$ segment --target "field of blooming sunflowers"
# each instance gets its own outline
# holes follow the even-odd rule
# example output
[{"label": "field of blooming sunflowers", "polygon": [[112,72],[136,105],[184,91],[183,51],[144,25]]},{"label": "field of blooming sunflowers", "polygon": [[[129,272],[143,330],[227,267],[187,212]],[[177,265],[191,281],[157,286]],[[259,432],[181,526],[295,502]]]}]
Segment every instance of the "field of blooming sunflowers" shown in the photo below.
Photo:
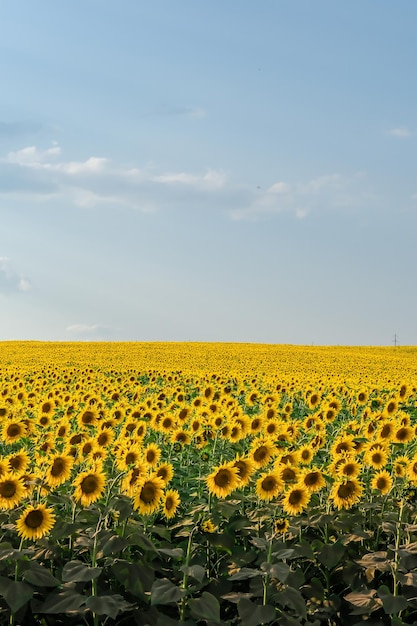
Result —
[{"label": "field of blooming sunflowers", "polygon": [[417,347],[359,348],[239,344],[2,342],[0,346],[0,624],[55,625],[133,624],[138,626],[301,625],[417,624]]}]

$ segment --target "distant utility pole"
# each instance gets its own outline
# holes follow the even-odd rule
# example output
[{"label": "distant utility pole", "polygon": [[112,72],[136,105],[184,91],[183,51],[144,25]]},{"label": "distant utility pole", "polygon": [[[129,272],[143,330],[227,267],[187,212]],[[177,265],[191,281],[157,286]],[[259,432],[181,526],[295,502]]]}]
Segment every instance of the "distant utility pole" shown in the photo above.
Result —
[{"label": "distant utility pole", "polygon": [[394,337],[393,343],[394,341],[394,346],[397,347],[398,345],[397,335],[395,332]]}]

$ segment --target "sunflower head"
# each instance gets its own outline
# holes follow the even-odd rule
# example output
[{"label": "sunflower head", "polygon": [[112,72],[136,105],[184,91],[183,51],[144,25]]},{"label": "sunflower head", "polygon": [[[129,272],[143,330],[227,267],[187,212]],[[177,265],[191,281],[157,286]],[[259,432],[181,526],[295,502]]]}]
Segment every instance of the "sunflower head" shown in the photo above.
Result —
[{"label": "sunflower head", "polygon": [[30,506],[25,509],[16,522],[16,527],[18,534],[23,539],[35,540],[40,539],[49,533],[55,522],[55,515],[52,509],[48,508],[42,504],[38,504],[37,506]]}]

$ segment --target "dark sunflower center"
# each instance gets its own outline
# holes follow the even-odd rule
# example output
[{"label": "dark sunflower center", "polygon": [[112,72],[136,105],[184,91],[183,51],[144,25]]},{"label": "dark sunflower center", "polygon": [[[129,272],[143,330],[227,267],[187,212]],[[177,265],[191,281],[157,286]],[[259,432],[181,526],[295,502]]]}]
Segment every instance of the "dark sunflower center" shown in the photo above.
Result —
[{"label": "dark sunflower center", "polygon": [[19,436],[21,432],[21,427],[17,424],[11,424],[7,429],[7,436],[12,438],[15,437]]},{"label": "dark sunflower center", "polygon": [[266,447],[267,446],[261,446],[255,450],[253,457],[256,462],[261,462],[266,459],[268,455],[268,451]]},{"label": "dark sunflower center", "polygon": [[24,462],[22,458],[18,456],[17,456],[9,459],[9,464],[14,470],[19,471],[23,465]]},{"label": "dark sunflower center", "polygon": [[385,477],[379,477],[376,484],[377,484],[377,488],[380,490],[383,490],[387,488],[388,486],[388,482]]},{"label": "dark sunflower center", "polygon": [[172,497],[170,496],[169,495],[166,499],[165,503],[165,507],[167,511],[169,511],[174,508],[174,501]]},{"label": "dark sunflower center", "polygon": [[304,481],[305,485],[310,487],[314,486],[319,483],[320,478],[320,474],[317,472],[310,472],[305,476]]},{"label": "dark sunflower center", "polygon": [[156,489],[152,482],[146,482],[143,486],[141,492],[140,499],[146,504],[152,503],[155,498],[156,494]]},{"label": "dark sunflower center", "polygon": [[354,483],[350,481],[347,481],[347,482],[339,486],[338,490],[338,494],[339,498],[343,499],[347,499],[354,495],[356,490]]},{"label": "dark sunflower center", "polygon": [[136,459],[136,454],[133,452],[129,452],[126,456],[125,460],[127,465],[130,465],[135,463]]},{"label": "dark sunflower center", "polygon": [[62,458],[58,458],[54,460],[51,470],[51,475],[55,477],[59,477],[65,470],[65,462]]},{"label": "dark sunflower center", "polygon": [[282,472],[281,476],[285,483],[286,482],[290,482],[295,480],[296,478],[296,474],[294,470],[290,468],[285,468]]},{"label": "dark sunflower center", "polygon": [[234,467],[236,467],[238,471],[238,475],[240,478],[244,478],[247,476],[248,472],[248,468],[246,464],[242,461],[237,461],[234,465]]},{"label": "dark sunflower center", "polygon": [[303,496],[303,492],[300,490],[293,490],[290,495],[288,500],[290,504],[294,506],[298,505],[302,502]]},{"label": "dark sunflower center", "polygon": [[44,520],[43,512],[37,509],[33,510],[28,513],[25,519],[25,525],[30,528],[33,529],[39,528],[42,524]]},{"label": "dark sunflower center", "polygon": [[4,481],[0,486],[0,495],[4,498],[10,498],[14,496],[16,492],[16,486],[15,482],[11,481]]},{"label": "dark sunflower center", "polygon": [[231,475],[229,471],[227,469],[223,469],[223,470],[218,471],[214,479],[215,484],[219,487],[224,487],[228,485],[229,485],[231,479]]},{"label": "dark sunflower center", "polygon": [[94,493],[98,488],[98,481],[96,476],[92,475],[87,475],[89,476],[85,477],[81,483],[81,489],[84,494],[88,495]]},{"label": "dark sunflower center", "polygon": [[262,482],[262,487],[263,491],[267,492],[271,492],[275,490],[277,486],[277,482],[275,478],[271,476],[267,476]]}]

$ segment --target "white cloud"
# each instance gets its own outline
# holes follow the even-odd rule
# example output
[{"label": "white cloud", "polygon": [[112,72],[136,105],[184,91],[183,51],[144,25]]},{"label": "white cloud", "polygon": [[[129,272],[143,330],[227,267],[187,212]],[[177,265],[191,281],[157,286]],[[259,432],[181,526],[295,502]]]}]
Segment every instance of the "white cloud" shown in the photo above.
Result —
[{"label": "white cloud", "polygon": [[0,294],[9,294],[19,292],[28,292],[31,288],[31,283],[27,278],[17,273],[12,267],[8,258],[6,257],[0,257]]},{"label": "white cloud", "polygon": [[48,195],[55,201],[59,200],[70,201],[77,206],[89,208],[106,204],[112,204],[141,210],[146,212],[156,210],[160,205],[184,204],[184,196],[189,189],[197,193],[215,192],[224,188],[227,182],[227,175],[220,170],[209,169],[202,173],[182,171],[158,172],[155,164],[141,168],[114,164],[110,159],[104,157],[90,156],[86,160],[70,161],[63,160],[60,146],[55,145],[42,151],[35,146],[29,146],[13,152],[9,152],[5,158],[0,160],[0,177],[12,181],[0,193],[27,194],[32,190],[33,200],[42,195],[42,201]]},{"label": "white cloud", "polygon": [[343,176],[337,173],[328,174],[317,177],[306,182],[301,182],[290,184],[281,181],[273,184],[264,192],[252,196],[252,200],[244,207],[232,210],[229,214],[233,220],[258,219],[263,216],[282,213],[288,213],[293,215],[298,219],[303,219],[313,212],[344,208],[349,209],[367,205],[375,201],[375,197],[367,191],[364,185],[365,179],[364,174],[360,172],[352,177]]},{"label": "white cloud", "polygon": [[412,136],[413,135],[412,131],[407,128],[408,127],[398,127],[388,130],[387,133],[389,135],[400,138],[408,138]]}]

